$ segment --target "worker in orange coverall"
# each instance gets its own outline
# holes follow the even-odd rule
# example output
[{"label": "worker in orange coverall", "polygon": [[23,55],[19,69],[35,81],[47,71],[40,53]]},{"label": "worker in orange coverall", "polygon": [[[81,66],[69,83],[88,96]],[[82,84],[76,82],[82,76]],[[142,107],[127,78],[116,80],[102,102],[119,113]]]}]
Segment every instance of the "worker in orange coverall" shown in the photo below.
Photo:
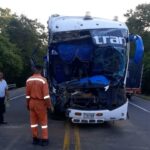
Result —
[{"label": "worker in orange coverall", "polygon": [[[53,110],[53,106],[52,106],[50,97],[49,92],[47,80],[41,75],[42,69],[42,67],[38,65],[35,68],[34,73],[31,77],[27,79],[26,84],[26,93],[27,105],[27,109],[28,109],[30,113],[31,131],[32,129],[33,143],[31,144],[36,145],[46,146],[49,144],[48,135],[48,124],[47,109],[51,109],[52,112]],[[39,137],[38,128],[39,124],[41,126],[42,134],[41,138]]]}]

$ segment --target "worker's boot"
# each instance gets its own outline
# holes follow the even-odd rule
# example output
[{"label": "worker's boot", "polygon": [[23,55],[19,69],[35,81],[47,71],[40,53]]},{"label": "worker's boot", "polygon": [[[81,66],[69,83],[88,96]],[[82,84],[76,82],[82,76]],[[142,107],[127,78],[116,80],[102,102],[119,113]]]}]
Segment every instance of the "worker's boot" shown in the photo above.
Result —
[{"label": "worker's boot", "polygon": [[42,139],[41,142],[41,144],[39,145],[44,146],[48,146],[49,144],[49,140],[47,139]]},{"label": "worker's boot", "polygon": [[40,145],[40,141],[42,141],[38,138],[33,138],[33,140],[32,144],[35,145]]}]

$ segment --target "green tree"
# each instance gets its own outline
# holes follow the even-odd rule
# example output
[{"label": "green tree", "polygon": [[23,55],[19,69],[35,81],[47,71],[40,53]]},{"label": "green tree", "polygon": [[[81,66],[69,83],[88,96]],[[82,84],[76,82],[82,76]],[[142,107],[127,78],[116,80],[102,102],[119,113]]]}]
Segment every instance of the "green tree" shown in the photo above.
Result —
[{"label": "green tree", "polygon": [[14,83],[14,79],[15,80],[20,76],[23,69],[23,63],[21,57],[19,56],[17,47],[15,45],[11,44],[7,38],[3,37],[0,34],[0,70],[4,71],[9,82]]},{"label": "green tree", "polygon": [[144,33],[147,31],[149,32],[150,28],[150,4],[141,4],[137,6],[135,10],[129,9],[131,10],[128,10],[126,14],[123,16],[127,17],[127,21],[126,22],[130,30],[130,32],[135,33],[143,34]]},{"label": "green tree", "polygon": [[[9,46],[14,46],[16,50],[15,52],[21,59],[23,68],[20,74],[17,78],[17,81],[19,85],[24,85],[26,79],[31,73],[31,66],[30,61],[32,53],[34,49],[38,49],[39,50],[37,54],[37,62],[38,64],[42,64],[43,62],[43,56],[44,56],[46,52],[47,38],[47,34],[45,31],[45,27],[40,23],[36,20],[32,20],[23,15],[19,16],[15,14],[12,14],[10,9],[4,9],[0,8],[0,29],[1,31],[0,35],[5,39],[7,39],[7,42],[3,42],[3,46],[6,46],[6,43],[8,43],[11,45]],[[4,48],[0,50],[4,52],[9,52],[4,49]],[[12,59],[14,57],[13,55],[9,55],[10,58],[8,59]],[[10,72],[13,71],[12,69],[8,67],[8,68]],[[2,59],[3,58],[5,56],[1,56]],[[16,65],[16,69],[18,69],[17,67]]]}]

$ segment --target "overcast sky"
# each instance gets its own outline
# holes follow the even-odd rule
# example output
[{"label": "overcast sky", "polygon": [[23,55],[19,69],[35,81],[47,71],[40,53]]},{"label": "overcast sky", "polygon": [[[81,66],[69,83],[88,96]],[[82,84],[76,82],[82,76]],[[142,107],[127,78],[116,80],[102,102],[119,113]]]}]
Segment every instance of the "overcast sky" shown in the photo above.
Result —
[{"label": "overcast sky", "polygon": [[0,7],[5,8],[10,8],[14,13],[15,11],[18,15],[23,14],[32,19],[36,19],[36,18],[42,23],[46,25],[46,23],[50,15],[53,14],[69,15],[69,16],[73,15],[78,16],[82,16],[84,15],[86,11],[90,11],[92,16],[104,18],[112,19],[115,17],[113,16],[118,16],[120,21],[125,21],[125,19],[122,15],[127,12],[128,9],[135,9],[135,8],[138,4],[145,3],[150,3],[150,0],[0,0]]}]

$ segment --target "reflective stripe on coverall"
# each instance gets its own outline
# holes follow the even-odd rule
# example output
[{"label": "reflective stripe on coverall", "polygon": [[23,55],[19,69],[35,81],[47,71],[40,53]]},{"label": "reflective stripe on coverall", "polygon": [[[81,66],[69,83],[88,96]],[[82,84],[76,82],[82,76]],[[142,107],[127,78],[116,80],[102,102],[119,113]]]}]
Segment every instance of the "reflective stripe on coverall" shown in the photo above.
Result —
[{"label": "reflective stripe on coverall", "polygon": [[30,112],[30,119],[32,132],[33,138],[39,138],[38,135],[39,137],[38,129],[38,125],[40,125],[42,130],[42,139],[48,139],[48,125],[47,112],[47,108],[50,108],[50,98],[49,93],[48,84],[45,78],[44,78],[39,74],[35,74],[29,78],[26,82],[26,92],[27,104],[29,108]]}]

